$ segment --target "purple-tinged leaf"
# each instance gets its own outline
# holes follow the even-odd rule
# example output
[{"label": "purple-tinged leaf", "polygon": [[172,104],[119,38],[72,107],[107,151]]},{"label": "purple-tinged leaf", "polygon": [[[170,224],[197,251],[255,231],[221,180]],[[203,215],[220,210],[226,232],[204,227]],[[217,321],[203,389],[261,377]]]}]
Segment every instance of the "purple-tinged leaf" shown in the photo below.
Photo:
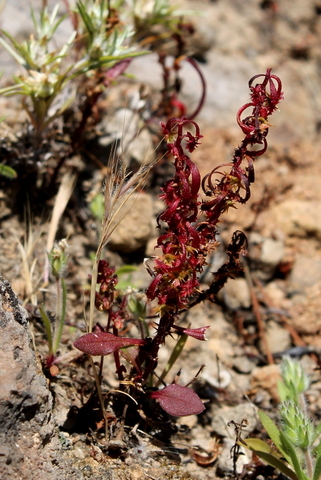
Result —
[{"label": "purple-tinged leaf", "polygon": [[131,62],[131,59],[124,59],[119,62],[109,69],[106,73],[104,84],[106,87],[109,86],[110,82],[114,80],[123,73],[125,72]]},{"label": "purple-tinged leaf", "polygon": [[205,341],[207,340],[206,334],[207,330],[211,328],[210,326],[206,326],[197,328],[189,329],[191,328],[186,328],[174,325],[171,327],[173,328],[179,333],[187,335],[192,337],[198,340]]},{"label": "purple-tinged leaf", "polygon": [[125,349],[120,349],[120,354],[127,362],[135,367],[137,372],[141,374],[141,369],[140,365],[138,361],[139,350],[138,346],[134,345],[136,346],[131,346]]},{"label": "purple-tinged leaf", "polygon": [[95,356],[100,356],[109,354],[114,352],[122,348],[125,348],[134,345],[143,345],[146,341],[142,339],[135,339],[120,337],[114,335],[110,333],[98,331],[86,334],[82,336],[74,342],[74,346],[81,351],[88,354]]},{"label": "purple-tinged leaf", "polygon": [[187,416],[201,413],[205,408],[199,397],[192,389],[175,384],[171,384],[163,389],[150,393],[150,397],[158,400],[161,406],[168,414],[179,417],[182,416]]}]

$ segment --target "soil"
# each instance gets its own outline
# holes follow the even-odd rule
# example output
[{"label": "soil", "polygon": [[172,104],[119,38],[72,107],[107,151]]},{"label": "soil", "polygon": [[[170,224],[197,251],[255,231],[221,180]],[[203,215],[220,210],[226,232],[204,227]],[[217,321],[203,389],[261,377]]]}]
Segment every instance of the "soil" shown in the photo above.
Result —
[{"label": "soil", "polygon": [[[99,223],[91,213],[89,202],[101,189],[106,171],[106,161],[116,135],[129,144],[127,158],[135,169],[145,157],[153,159],[155,130],[136,137],[135,115],[128,105],[137,103],[138,92],[145,92],[146,104],[156,102],[162,85],[162,73],[155,53],[135,59],[129,69],[134,79],[122,78],[98,104],[97,121],[88,132],[82,149],[66,160],[55,181],[51,182],[57,163],[66,153],[68,146],[59,121],[35,152],[20,98],[0,97],[2,112],[7,117],[1,127],[1,159],[17,170],[18,180],[0,180],[0,250],[1,254],[0,303],[1,352],[0,435],[0,462],[3,479],[73,480],[160,479],[210,480],[216,478],[277,478],[279,474],[256,460],[244,448],[235,465],[230,452],[235,442],[235,430],[226,423],[248,421],[242,434],[266,438],[256,412],[260,408],[277,418],[279,364],[283,355],[290,354],[300,359],[312,382],[307,395],[311,414],[317,422],[321,416],[320,341],[321,281],[321,175],[319,166],[321,117],[321,3],[317,0],[191,0],[183,2],[184,8],[195,12],[190,17],[196,31],[187,47],[202,69],[207,85],[206,101],[197,118],[203,136],[202,143],[192,157],[203,175],[219,164],[228,162],[242,137],[235,120],[235,113],[248,99],[247,80],[271,67],[283,82],[284,99],[273,117],[268,150],[255,164],[255,180],[250,201],[225,215],[220,232],[220,244],[202,281],[204,287],[209,284],[211,275],[225,260],[225,251],[234,231],[241,229],[248,237],[248,255],[244,260],[244,273],[225,286],[214,303],[206,302],[190,310],[185,321],[195,327],[212,326],[206,343],[191,338],[166,380],[169,384],[181,368],[178,383],[186,386],[204,364],[204,369],[192,385],[207,406],[203,414],[176,419],[165,416],[155,403],[153,412],[138,410],[119,392],[111,356],[105,357],[102,386],[109,399],[109,440],[105,439],[88,358],[73,347],[73,343],[85,330],[84,312],[89,304],[84,291],[88,290],[93,255],[97,247]],[[149,177],[145,193],[141,192],[124,220],[125,227],[115,231],[105,254],[115,267],[130,263],[138,268],[129,277],[130,285],[142,290],[148,286],[150,278],[143,264],[144,257],[153,255],[157,236],[156,217],[163,207],[158,199],[159,187],[172,173],[162,160]],[[52,277],[48,283],[44,280],[47,270],[47,248],[51,243],[52,214],[59,186],[68,174],[75,174],[75,185],[55,235],[55,239],[67,238],[69,259],[65,278],[68,292],[66,321],[57,362],[48,370],[45,365],[48,346],[39,308],[41,304],[54,316],[57,291]],[[7,3],[2,13],[2,26],[22,39],[30,29],[27,4],[16,1]],[[179,73],[182,83],[180,97],[190,113],[196,108],[201,92],[199,78],[186,61]],[[164,367],[176,340],[172,339],[160,350],[158,372]],[[4,84],[17,69],[5,52],[0,57],[5,67]],[[103,324],[104,314],[97,313],[97,321]],[[61,38],[67,38],[68,28],[61,30]],[[43,164],[35,164],[35,158],[42,158]]]}]

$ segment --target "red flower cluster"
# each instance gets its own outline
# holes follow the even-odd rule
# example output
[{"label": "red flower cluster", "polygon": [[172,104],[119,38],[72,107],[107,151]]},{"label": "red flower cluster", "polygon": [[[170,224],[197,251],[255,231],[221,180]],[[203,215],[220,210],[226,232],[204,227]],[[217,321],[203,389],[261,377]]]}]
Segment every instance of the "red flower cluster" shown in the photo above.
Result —
[{"label": "red flower cluster", "polygon": [[99,290],[96,294],[95,301],[96,308],[101,311],[109,311],[114,303],[115,287],[118,282],[118,278],[115,274],[115,268],[110,266],[106,260],[100,260],[98,268],[97,283],[99,286]]},{"label": "red flower cluster", "polygon": [[[161,314],[174,315],[188,306],[188,300],[195,292],[199,284],[198,277],[204,266],[208,252],[216,246],[216,231],[221,214],[237,203],[245,203],[250,197],[250,185],[254,180],[254,158],[265,153],[267,146],[266,137],[268,133],[268,116],[273,113],[282,97],[282,85],[279,78],[271,74],[271,69],[268,69],[265,75],[256,75],[250,80],[251,102],[243,106],[237,114],[237,120],[245,136],[240,146],[236,149],[231,163],[221,165],[205,176],[201,183],[199,170],[186,154],[184,148],[192,153],[198,145],[201,137],[198,124],[186,118],[174,118],[162,125],[164,135],[168,145],[168,153],[174,157],[175,176],[163,186],[161,198],[168,208],[158,216],[159,227],[161,221],[167,224],[167,232],[159,237],[157,245],[163,250],[163,255],[155,259],[154,278],[147,292],[147,297],[152,300],[157,297]],[[201,202],[199,194],[200,186],[210,200]],[[253,107],[252,114],[242,120],[241,115],[249,107]],[[263,76],[263,82],[252,86],[254,80]],[[194,133],[184,130],[187,126],[193,128]],[[262,145],[259,150],[252,149],[256,145]],[[225,167],[229,167],[229,172],[221,171]],[[205,217],[205,222],[200,220],[202,213]],[[221,176],[220,180],[212,178],[215,176]],[[245,190],[245,194],[241,197],[241,190]]]},{"label": "red flower cluster", "polygon": [[[120,381],[134,388],[139,384],[139,395],[146,386],[157,365],[159,348],[164,343],[166,336],[174,332],[180,335],[187,335],[202,341],[206,340],[206,332],[211,327],[185,328],[175,324],[175,320],[181,310],[191,306],[191,297],[195,294],[196,300],[210,298],[202,293],[197,297],[199,282],[198,278],[204,267],[209,251],[215,248],[217,228],[222,213],[239,203],[245,203],[250,197],[250,186],[254,181],[254,159],[266,151],[269,125],[267,117],[275,111],[279,102],[283,98],[281,81],[268,69],[265,75],[255,75],[250,81],[251,101],[243,106],[237,114],[237,121],[245,136],[241,144],[235,151],[231,162],[215,168],[201,180],[199,171],[186,152],[193,153],[202,137],[198,125],[187,117],[170,119],[162,128],[168,147],[168,153],[172,155],[175,169],[174,178],[164,184],[161,197],[167,208],[158,216],[158,226],[166,224],[166,232],[159,237],[157,244],[163,254],[155,259],[152,275],[153,279],[146,293],[148,300],[158,299],[160,318],[153,338],[130,338],[119,336],[128,315],[126,295],[117,303],[115,286],[118,281],[114,271],[105,260],[99,262],[97,281],[100,290],[96,293],[96,305],[99,310],[105,310],[108,314],[108,322],[105,329],[100,328],[81,337],[75,342],[75,346],[82,351],[91,355],[114,354],[116,369]],[[180,416],[200,413],[205,408],[196,393],[186,386],[171,384],[161,390],[147,392],[150,398],[157,399],[162,408],[171,415]],[[236,267],[244,244],[244,236],[238,231],[233,237],[228,254],[230,260],[219,269],[209,289],[210,295],[215,295]],[[120,354],[133,367],[129,373],[120,361]],[[252,109],[250,116],[242,118],[244,110]],[[206,200],[201,200],[200,189],[205,193]],[[254,81],[261,77],[263,82],[253,85]]]},{"label": "red flower cluster", "polygon": [[[178,310],[186,306],[186,299],[192,295],[198,283],[197,276],[203,262],[199,257],[198,253],[201,247],[199,235],[195,227],[199,211],[200,200],[198,194],[200,186],[200,174],[196,166],[184,152],[183,140],[187,149],[192,152],[196,147],[201,137],[198,124],[185,118],[172,118],[166,124],[162,124],[163,131],[168,144],[168,151],[174,156],[175,175],[173,179],[167,182],[162,189],[163,194],[159,197],[167,204],[167,209],[159,215],[158,222],[159,227],[161,221],[168,225],[167,232],[159,237],[157,244],[162,248],[163,256],[155,259],[155,276],[146,293],[149,299],[157,298],[161,309],[176,314]],[[195,135],[190,132],[184,134],[183,128],[189,124],[195,128]]]}]

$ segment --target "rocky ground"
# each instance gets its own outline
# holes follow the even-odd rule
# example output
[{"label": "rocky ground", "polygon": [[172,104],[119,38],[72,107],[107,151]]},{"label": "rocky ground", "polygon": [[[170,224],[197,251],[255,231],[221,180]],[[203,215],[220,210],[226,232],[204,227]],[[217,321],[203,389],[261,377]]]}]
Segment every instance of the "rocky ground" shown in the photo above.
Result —
[{"label": "rocky ground", "polygon": [[[224,262],[224,248],[237,228],[247,234],[249,247],[243,275],[225,286],[215,304],[197,305],[186,318],[195,327],[211,324],[208,343],[189,340],[175,367],[182,368],[180,383],[187,384],[204,363],[206,368],[194,386],[206,404],[206,411],[199,416],[183,417],[176,422],[176,433],[166,439],[124,423],[112,437],[109,445],[87,422],[88,411],[83,408],[93,390],[93,382],[87,372],[87,364],[72,344],[84,327],[83,298],[92,264],[91,255],[97,247],[97,228],[87,203],[101,185],[105,169],[86,170],[84,156],[73,157],[68,164],[69,169],[79,172],[78,182],[59,227],[57,238],[68,237],[70,259],[66,279],[68,292],[67,319],[55,375],[43,374],[42,362],[46,355],[47,345],[38,310],[31,304],[46,302],[46,308],[54,312],[55,300],[54,284],[42,289],[51,210],[55,197],[48,200],[43,211],[18,208],[16,199],[24,187],[21,180],[18,193],[6,182],[0,191],[0,249],[1,253],[0,306],[1,351],[0,356],[0,466],[4,479],[73,480],[92,479],[199,479],[230,478],[234,473],[230,450],[235,440],[234,430],[226,423],[249,421],[244,435],[264,435],[257,416],[257,406],[275,418],[278,399],[276,386],[281,356],[295,347],[312,382],[307,396],[311,413],[317,421],[321,414],[319,361],[321,319],[321,199],[319,158],[321,153],[320,131],[321,127],[321,3],[317,0],[231,0],[201,1],[184,1],[184,7],[199,12],[191,18],[197,30],[190,47],[198,59],[207,83],[206,102],[198,117],[204,139],[193,157],[203,175],[220,163],[228,162],[242,137],[235,121],[235,113],[248,99],[247,83],[252,76],[270,67],[283,81],[284,99],[272,121],[268,152],[255,164],[256,178],[249,203],[227,213],[221,227],[221,244],[212,260],[212,271]],[[130,281],[137,289],[148,287],[149,278],[142,261],[145,256],[153,255],[157,234],[154,220],[163,207],[157,198],[157,187],[166,176],[159,170],[144,192],[140,192],[124,221],[114,233],[107,254],[117,268],[124,263],[137,265]],[[101,120],[97,127],[97,136],[87,146],[103,164],[111,134],[128,130],[135,121],[124,108],[142,88],[153,92],[162,87],[161,74],[154,54],[133,60],[130,69],[134,81],[123,79],[101,106]],[[1,13],[1,25],[16,36],[24,36],[29,28],[28,5],[9,0]],[[1,97],[2,114],[7,116],[1,131],[7,150],[12,138],[22,129],[25,118],[18,99]],[[200,96],[199,78],[187,63],[180,72],[183,81],[182,100],[192,112]],[[278,474],[264,467],[255,468],[251,454],[245,451],[236,464],[239,477],[269,478]],[[138,162],[154,155],[150,136],[144,134],[130,145],[131,158]],[[113,373],[114,366],[107,358],[104,369],[105,389],[118,388]],[[1,53],[5,82],[15,67],[6,54]],[[170,344],[160,350],[159,367],[167,362]],[[202,279],[205,286],[209,281],[209,274]],[[75,411],[83,414],[75,422]]]}]

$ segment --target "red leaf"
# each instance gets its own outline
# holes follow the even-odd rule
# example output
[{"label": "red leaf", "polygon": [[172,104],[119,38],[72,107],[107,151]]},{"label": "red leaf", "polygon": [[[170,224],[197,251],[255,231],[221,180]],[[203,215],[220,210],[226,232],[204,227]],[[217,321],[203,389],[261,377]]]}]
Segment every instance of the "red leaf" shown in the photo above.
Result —
[{"label": "red leaf", "polygon": [[100,356],[109,354],[114,352],[122,348],[128,347],[134,345],[143,345],[146,341],[142,339],[135,339],[120,337],[114,335],[110,333],[102,332],[99,331],[86,334],[82,336],[74,342],[74,346],[81,351],[88,354],[95,356]]},{"label": "red leaf", "polygon": [[191,329],[189,328],[184,328],[179,326],[173,325],[172,328],[173,328],[178,332],[192,337],[198,340],[205,341],[207,340],[206,335],[206,331],[212,327],[208,326],[196,328]]},{"label": "red leaf", "polygon": [[171,384],[163,389],[150,394],[150,397],[158,400],[162,408],[171,415],[179,417],[182,416],[186,416],[201,413],[205,408],[199,397],[192,389],[175,384]]}]

